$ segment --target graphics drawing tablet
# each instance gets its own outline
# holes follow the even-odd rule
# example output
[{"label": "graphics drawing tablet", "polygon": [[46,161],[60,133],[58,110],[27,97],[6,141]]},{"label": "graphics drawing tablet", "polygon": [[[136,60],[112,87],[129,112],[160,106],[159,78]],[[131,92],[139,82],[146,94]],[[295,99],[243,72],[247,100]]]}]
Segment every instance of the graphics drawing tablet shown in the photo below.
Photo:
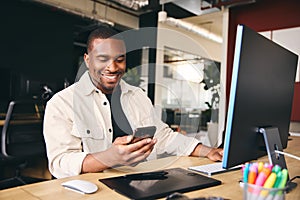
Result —
[{"label": "graphics drawing tablet", "polygon": [[173,168],[160,171],[156,171],[143,173],[132,174],[121,176],[102,179],[98,180],[103,183],[113,190],[121,194],[126,196],[131,199],[151,199],[162,198],[167,196],[175,192],[180,192],[182,193],[191,191],[210,187],[220,185],[221,181],[215,179],[201,174],[180,168]]}]

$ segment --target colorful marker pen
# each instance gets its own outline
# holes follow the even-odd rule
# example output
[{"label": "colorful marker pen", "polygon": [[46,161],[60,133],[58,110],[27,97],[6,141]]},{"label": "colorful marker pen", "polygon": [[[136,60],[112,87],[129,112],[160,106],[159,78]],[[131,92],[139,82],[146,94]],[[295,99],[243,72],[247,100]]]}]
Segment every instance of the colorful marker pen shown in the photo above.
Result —
[{"label": "colorful marker pen", "polygon": [[263,185],[267,178],[270,174],[271,173],[271,169],[268,167],[264,167],[260,173],[259,173],[255,182],[255,185],[262,186],[263,186]]},{"label": "colorful marker pen", "polygon": [[249,169],[248,178],[248,183],[250,184],[254,184],[257,176],[257,169],[256,165],[254,165],[252,164]]},{"label": "colorful marker pen", "polygon": [[287,185],[286,184],[288,177],[288,173],[287,169],[283,169],[282,172],[282,178],[280,183],[278,187],[279,188],[283,188]]},{"label": "colorful marker pen", "polygon": [[[278,186],[278,188],[284,188],[286,185],[286,183],[288,179],[288,173],[287,169],[283,169],[282,172],[282,176],[281,181]],[[278,191],[277,195],[280,195],[278,196],[282,195],[282,192],[284,191]]]},{"label": "colorful marker pen", "polygon": [[272,172],[275,172],[277,174],[280,170],[281,172],[281,167],[279,165],[275,165],[272,169]]},{"label": "colorful marker pen", "polygon": [[275,172],[272,172],[268,177],[263,185],[264,188],[272,188],[274,186],[276,179],[277,176]]},{"label": "colorful marker pen", "polygon": [[272,164],[268,163],[266,163],[265,166],[271,170],[272,170],[273,166]]},{"label": "colorful marker pen", "polygon": [[248,182],[248,178],[249,170],[250,163],[245,163],[243,170],[243,182],[246,183]]},{"label": "colorful marker pen", "polygon": [[[264,188],[271,188],[273,187],[276,180],[276,173],[274,172],[272,172],[268,177],[263,185]],[[269,193],[269,191],[267,190],[262,190],[260,194],[260,195],[264,197],[268,195]]]},{"label": "colorful marker pen", "polygon": [[279,188],[279,184],[281,183],[282,177],[282,171],[280,170],[277,174],[276,180],[274,186],[274,188]]},{"label": "colorful marker pen", "polygon": [[260,173],[264,167],[264,163],[263,162],[259,162],[258,165],[258,173]]}]

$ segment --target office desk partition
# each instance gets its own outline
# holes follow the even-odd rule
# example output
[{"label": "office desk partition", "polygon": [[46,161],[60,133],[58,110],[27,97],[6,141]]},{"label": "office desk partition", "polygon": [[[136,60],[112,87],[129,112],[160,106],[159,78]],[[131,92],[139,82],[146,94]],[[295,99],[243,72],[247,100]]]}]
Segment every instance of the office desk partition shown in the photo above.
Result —
[{"label": "office desk partition", "polygon": [[[169,168],[180,167],[186,169],[190,166],[192,166],[211,163],[211,161],[205,158],[185,157],[170,157],[142,163],[134,167],[123,167],[116,169],[109,169],[104,172],[94,173],[89,173],[71,177],[42,182],[4,190],[0,190],[0,199],[24,199],[33,200],[37,199],[41,200],[63,199],[63,200],[86,199],[127,199],[126,197],[119,194],[98,181],[99,178],[105,178],[118,176],[126,174],[146,171],[159,170]],[[185,193],[187,196],[192,198],[199,197],[220,196],[227,199],[237,200],[243,198],[243,191],[239,184],[239,180],[241,180],[242,176],[241,170],[237,170],[220,174],[213,175],[213,178],[223,181],[221,185]],[[79,179],[91,181],[96,184],[99,188],[97,192],[93,194],[85,194],[85,195],[64,189],[61,185],[62,182],[73,179]],[[292,137],[288,144],[288,148],[283,151],[299,156],[300,156],[300,137]],[[292,158],[286,157],[287,164],[289,171],[290,177],[300,175],[300,161],[296,160]],[[286,195],[286,199],[289,200],[300,199],[300,179],[296,179],[295,181],[298,185],[298,187]],[[267,158],[266,156],[258,160],[267,162]]]}]

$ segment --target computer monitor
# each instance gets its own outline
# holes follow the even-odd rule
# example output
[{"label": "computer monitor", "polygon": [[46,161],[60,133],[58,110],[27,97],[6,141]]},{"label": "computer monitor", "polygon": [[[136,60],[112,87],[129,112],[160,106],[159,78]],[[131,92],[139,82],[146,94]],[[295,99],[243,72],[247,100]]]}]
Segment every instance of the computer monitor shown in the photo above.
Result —
[{"label": "computer monitor", "polygon": [[238,25],[237,30],[234,59],[231,87],[229,101],[225,134],[223,164],[223,168],[229,168],[236,165],[251,161],[268,154],[270,163],[286,167],[284,157],[276,153],[275,150],[281,150],[287,147],[290,120],[298,56],[249,28],[244,25]]}]

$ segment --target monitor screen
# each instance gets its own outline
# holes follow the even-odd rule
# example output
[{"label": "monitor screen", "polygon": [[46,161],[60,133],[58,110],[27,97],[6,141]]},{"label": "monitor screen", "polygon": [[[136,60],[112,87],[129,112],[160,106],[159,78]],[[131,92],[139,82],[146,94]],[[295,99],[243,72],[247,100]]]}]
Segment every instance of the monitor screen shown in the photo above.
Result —
[{"label": "monitor screen", "polygon": [[236,39],[232,78],[228,109],[225,134],[223,168],[227,168],[259,158],[267,153],[266,148],[267,144],[265,140],[264,134],[261,133],[260,128],[275,128],[275,132],[278,132],[279,143],[281,142],[282,148],[286,148],[288,139],[290,119],[291,113],[298,56],[247,27],[243,25],[238,25]]}]

